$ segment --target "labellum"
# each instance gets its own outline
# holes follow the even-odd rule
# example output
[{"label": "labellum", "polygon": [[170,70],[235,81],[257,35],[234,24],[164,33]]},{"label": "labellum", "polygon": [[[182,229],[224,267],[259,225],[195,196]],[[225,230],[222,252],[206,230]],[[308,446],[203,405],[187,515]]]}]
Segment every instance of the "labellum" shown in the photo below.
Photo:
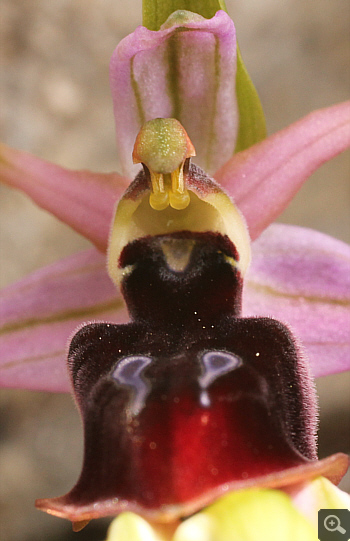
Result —
[{"label": "labellum", "polygon": [[75,487],[65,497],[37,500],[37,507],[54,515],[70,519],[78,530],[90,519],[130,510],[156,522],[170,522],[193,513],[229,491],[251,486],[284,487],[322,474],[337,483],[346,469],[348,459],[340,454],[318,461],[316,451],[316,433],[317,417],[315,391],[308,367],[290,331],[279,322],[269,318],[241,318],[241,301],[244,275],[250,259],[249,237],[242,217],[229,198],[211,178],[190,162],[195,150],[181,125],[175,119],[157,119],[146,124],[136,139],[133,157],[143,168],[120,201],[111,235],[108,267],[111,278],[120,285],[132,320],[128,324],[90,323],[79,330],[70,344],[68,364],[75,395],[83,419],[85,432],[85,452],[82,473]]}]

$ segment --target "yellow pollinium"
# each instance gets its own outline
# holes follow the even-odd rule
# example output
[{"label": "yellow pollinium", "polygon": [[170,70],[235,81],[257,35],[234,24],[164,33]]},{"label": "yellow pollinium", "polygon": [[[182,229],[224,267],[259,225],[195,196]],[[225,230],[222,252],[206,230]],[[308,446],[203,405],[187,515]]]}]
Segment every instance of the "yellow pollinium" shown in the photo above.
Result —
[{"label": "yellow pollinium", "polygon": [[186,132],[180,123],[176,119],[168,118],[157,118],[146,123],[141,129],[136,139],[133,152],[133,162],[143,164],[149,171],[151,182],[150,206],[155,210],[163,210],[170,206],[177,210],[184,210],[190,203],[190,197],[185,185],[184,174],[184,167],[186,159],[195,155],[195,150]]}]

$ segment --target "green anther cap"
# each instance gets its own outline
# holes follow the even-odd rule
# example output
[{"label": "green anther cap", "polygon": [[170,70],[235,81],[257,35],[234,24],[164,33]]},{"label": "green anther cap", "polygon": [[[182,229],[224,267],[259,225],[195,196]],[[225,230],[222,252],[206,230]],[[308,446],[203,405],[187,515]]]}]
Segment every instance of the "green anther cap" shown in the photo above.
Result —
[{"label": "green anther cap", "polygon": [[146,122],[141,129],[136,139],[133,154],[133,163],[144,163],[151,172],[159,174],[168,174],[173,172],[179,168],[187,158],[195,155],[195,150],[185,130],[177,120],[172,118],[159,118]]}]

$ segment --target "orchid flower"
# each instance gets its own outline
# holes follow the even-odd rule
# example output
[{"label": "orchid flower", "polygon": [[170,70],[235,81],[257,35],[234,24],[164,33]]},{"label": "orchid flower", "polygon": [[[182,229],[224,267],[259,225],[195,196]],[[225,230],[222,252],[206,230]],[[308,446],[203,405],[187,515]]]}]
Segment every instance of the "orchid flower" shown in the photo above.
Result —
[{"label": "orchid flower", "polygon": [[[312,231],[294,227],[270,224],[279,215],[302,184],[317,167],[350,145],[350,102],[316,112],[280,132],[232,156],[240,138],[238,123],[240,107],[235,103],[234,78],[237,57],[233,23],[222,10],[211,19],[181,12],[171,15],[158,32],[141,27],[118,46],[111,61],[111,80],[117,126],[117,138],[126,175],[131,175],[131,146],[143,121],[159,117],[178,116],[194,140],[200,161],[235,200],[248,225],[253,244],[253,259],[248,271],[249,241],[238,211],[231,208],[229,200],[216,183],[195,167],[184,169],[194,150],[185,137],[180,170],[176,164],[169,170],[158,169],[151,155],[142,153],[142,143],[135,146],[134,161],[143,163],[151,176],[140,173],[120,202],[110,242],[109,256],[124,254],[125,267],[134,264],[134,252],[123,249],[135,241],[142,252],[160,250],[157,244],[141,243],[144,235],[158,236],[164,232],[155,228],[139,227],[138,217],[129,228],[138,207],[142,209],[144,193],[152,186],[150,207],[161,212],[170,204],[175,212],[187,208],[194,196],[218,210],[231,242],[230,246],[210,237],[209,243],[231,260],[238,262],[239,273],[246,274],[242,305],[244,316],[273,316],[290,326],[306,350],[315,376],[349,369],[348,340],[346,329],[350,250],[344,243]],[[97,247],[35,273],[3,292],[3,356],[1,375],[2,386],[67,391],[70,385],[65,366],[66,339],[84,321],[108,321],[107,343],[116,328],[113,324],[125,322],[127,318],[123,302],[106,273],[104,255],[115,204],[129,183],[125,175],[68,171],[21,152],[3,147],[2,177],[5,182],[23,190],[42,206],[91,240]],[[314,436],[315,416],[312,384],[306,371],[298,383],[304,417],[301,440],[292,436],[301,428],[290,424],[286,434],[310,462],[291,459],[293,454],[283,435],[279,444],[287,450],[281,455],[293,469],[281,480],[274,470],[272,481],[259,486],[279,487],[324,474],[337,483],[346,468],[347,458],[340,454],[321,461],[316,460]],[[223,500],[178,527],[174,539],[191,539],[184,529],[210,523],[214,539],[219,539],[215,532],[216,522],[227,502]],[[179,102],[172,103],[166,88],[166,72],[175,60],[168,64],[164,52],[169,47],[177,57],[172,96]],[[196,117],[196,81],[203,76],[204,100],[198,109],[209,111]],[[198,509],[223,493],[221,483],[219,492],[211,489],[210,499],[200,498],[195,507],[185,507],[184,516]],[[159,176],[175,172],[175,188],[164,195]],[[195,243],[200,255],[203,248],[198,228],[190,220],[185,228],[198,235],[185,237]],[[231,371],[240,366],[240,357],[225,352],[220,354]],[[147,366],[151,360],[145,355],[136,357],[127,337],[128,358]],[[124,278],[124,295],[137,315],[138,304]],[[217,78],[213,89],[204,74],[212,61]],[[73,515],[72,522],[83,523],[95,515]],[[84,389],[77,384],[78,400],[84,412]],[[298,345],[282,330],[289,348],[298,351]],[[183,170],[187,176],[188,193],[180,189]],[[214,362],[209,349],[202,359],[207,367]],[[70,356],[76,350],[78,363],[81,344],[73,341]],[[95,324],[79,334],[99,331],[101,327]],[[109,270],[112,278],[118,280],[118,272],[111,263]],[[116,368],[114,376],[120,383],[126,376]],[[209,399],[205,393],[207,384],[203,383],[202,406]],[[300,354],[293,353],[293,366],[300,362]],[[136,399],[133,415],[137,416],[141,407]],[[190,78],[189,66],[194,66],[196,77]],[[229,485],[226,490],[250,485]],[[207,381],[214,381],[208,371]],[[274,386],[275,374],[269,383]]]},{"label": "orchid flower", "polygon": [[[305,348],[314,376],[321,376],[348,369],[349,344],[346,326],[348,315],[349,247],[342,242],[308,229],[272,223],[284,209],[305,181],[317,168],[349,146],[350,101],[314,113],[228,159],[214,174],[215,179],[225,188],[245,217],[253,245],[252,262],[246,277],[243,304],[243,315],[269,315],[288,323]],[[125,321],[127,317],[122,300],[105,271],[105,256],[115,204],[129,184],[131,178],[116,173],[102,174],[83,171],[71,171],[19,151],[2,146],[1,175],[3,182],[28,194],[34,201],[90,240],[96,248],[75,255],[35,273],[2,291],[2,360],[0,376],[1,386],[67,392],[70,388],[65,363],[67,337],[85,320]],[[126,67],[136,63],[133,56],[138,47],[143,58],[141,34],[157,40],[158,33],[142,27],[120,43],[113,56],[111,74],[113,88],[117,87],[116,72],[124,79]],[[223,21],[225,31],[229,21],[233,41],[235,37],[233,23],[223,11],[213,18]],[[141,125],[132,127],[131,137],[127,121],[124,126],[126,141],[135,138]],[[131,166],[132,147],[128,147],[124,158],[123,147],[120,152],[127,169]],[[166,69],[160,60],[159,66],[153,65],[153,73],[162,73]],[[135,94],[129,95],[129,109],[135,112]],[[121,56],[120,50],[123,54],[119,71],[115,71],[116,58]],[[237,127],[226,136],[231,140],[237,137]],[[150,114],[160,116],[155,109]],[[116,110],[118,123],[121,114]]]}]

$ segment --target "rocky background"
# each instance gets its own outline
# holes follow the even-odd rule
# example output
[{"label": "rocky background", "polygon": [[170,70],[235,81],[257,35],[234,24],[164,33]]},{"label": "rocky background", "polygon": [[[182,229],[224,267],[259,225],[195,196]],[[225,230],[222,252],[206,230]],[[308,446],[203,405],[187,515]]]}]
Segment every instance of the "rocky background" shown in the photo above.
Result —
[{"label": "rocky background", "polygon": [[[113,115],[108,80],[108,63],[112,52],[118,42],[141,22],[141,0],[3,0],[1,8],[2,68],[2,124],[5,143],[68,167],[105,171],[118,170],[118,159],[115,148]],[[270,134],[315,109],[348,99],[350,47],[349,33],[350,5],[346,0],[227,0],[228,9],[235,22],[243,57],[261,96]],[[70,396],[20,391],[2,391],[0,402],[0,443],[1,537],[2,541],[33,541],[104,540],[107,521],[95,521],[80,533],[72,534],[69,523],[34,510],[34,498],[59,495],[69,491],[81,470],[82,436],[79,418]],[[45,212],[37,208],[21,193],[0,186],[1,287],[40,267],[88,246],[86,241]],[[325,166],[310,179],[281,218],[281,221],[315,228],[346,241],[350,239],[349,154],[344,154]],[[318,384],[320,395],[320,457],[339,451],[350,452],[349,378],[348,374],[324,378]],[[343,481],[343,488],[350,490],[349,477]]]}]

